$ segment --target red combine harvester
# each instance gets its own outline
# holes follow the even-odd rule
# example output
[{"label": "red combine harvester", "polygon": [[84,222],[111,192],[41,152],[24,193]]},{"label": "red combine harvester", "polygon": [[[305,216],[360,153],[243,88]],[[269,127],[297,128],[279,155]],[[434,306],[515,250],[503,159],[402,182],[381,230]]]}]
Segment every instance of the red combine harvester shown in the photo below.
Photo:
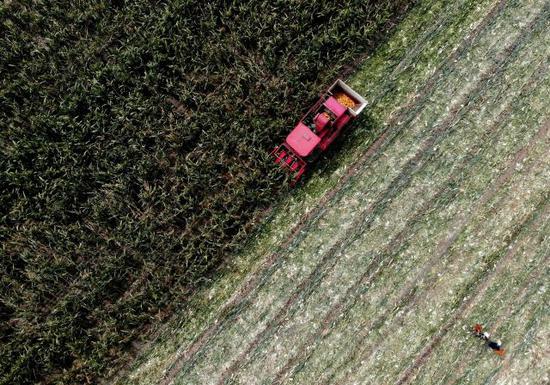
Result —
[{"label": "red combine harvester", "polygon": [[276,147],[270,154],[280,166],[293,175],[292,185],[296,183],[304,173],[308,164],[315,160],[320,153],[324,152],[335,139],[339,136],[346,125],[360,114],[367,104],[366,100],[339,78],[320,98],[316,104],[305,114],[286,138],[284,143]]}]

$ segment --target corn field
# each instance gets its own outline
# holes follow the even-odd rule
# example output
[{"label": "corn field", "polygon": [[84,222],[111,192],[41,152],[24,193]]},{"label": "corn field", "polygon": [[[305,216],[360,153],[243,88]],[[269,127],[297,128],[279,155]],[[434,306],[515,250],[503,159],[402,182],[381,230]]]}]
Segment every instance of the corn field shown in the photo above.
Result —
[{"label": "corn field", "polygon": [[403,0],[341,1],[224,1],[194,2],[182,0],[150,1],[8,1],[0,4],[0,384],[92,384],[131,360],[148,336],[176,310],[185,311],[197,290],[210,285],[220,266],[230,261],[274,201],[292,196],[282,178],[265,156],[316,98],[317,94],[338,75],[349,72],[350,65],[384,41],[398,19],[412,7],[412,2]]}]

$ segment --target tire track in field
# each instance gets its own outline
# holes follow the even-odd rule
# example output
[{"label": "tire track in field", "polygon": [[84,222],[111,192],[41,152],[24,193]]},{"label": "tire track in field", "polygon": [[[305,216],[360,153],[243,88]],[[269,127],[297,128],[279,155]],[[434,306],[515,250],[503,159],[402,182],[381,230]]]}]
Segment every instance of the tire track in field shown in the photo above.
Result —
[{"label": "tire track in field", "polygon": [[[306,350],[321,336],[326,336],[329,332],[330,325],[334,322],[350,298],[356,298],[347,307],[352,307],[356,301],[357,291],[364,285],[376,277],[381,267],[390,267],[394,260],[389,260],[387,266],[382,266],[386,259],[400,251],[405,245],[404,241],[414,232],[412,228],[424,215],[427,210],[433,207],[434,202],[446,197],[451,198],[459,192],[455,190],[448,191],[448,185],[458,182],[466,177],[461,172],[470,165],[470,161],[474,158],[478,150],[482,147],[480,142],[480,146],[474,147],[467,155],[450,177],[442,183],[442,187],[428,200],[421,205],[415,214],[404,226],[403,230],[398,233],[383,250],[370,261],[366,271],[353,285],[349,287],[342,299],[330,310],[322,322],[323,327],[302,344],[298,351],[277,374],[273,384],[279,384],[282,378],[294,367],[299,363],[303,363],[306,355]],[[548,65],[544,61],[534,72],[533,76],[526,82],[521,91],[497,117],[485,134],[490,136],[504,123],[506,118],[510,116],[515,102],[519,100],[534,89],[538,80],[547,73]],[[440,253],[431,260],[434,261],[441,257],[448,249],[450,245],[446,247],[440,247]],[[380,264],[374,273],[370,273],[371,267]],[[408,294],[412,292],[407,289]]]},{"label": "tire track in field", "polygon": [[[384,132],[388,132],[388,137],[384,142],[380,149],[384,149],[392,144],[402,130],[399,126],[406,127],[414,120],[425,105],[431,93],[439,80],[445,75],[445,71],[453,68],[455,64],[458,60],[488,26],[504,9],[507,2],[506,0],[499,0],[490,10],[477,25],[460,43],[437,68],[429,79],[421,89],[411,100],[411,101],[400,106],[390,113],[390,118],[386,124],[389,128]],[[372,158],[373,161],[380,157],[380,151],[377,151]],[[395,116],[391,117],[394,112]],[[355,166],[354,163],[350,168]]]},{"label": "tire track in field", "polygon": [[[506,372],[511,366],[513,361],[521,360],[520,353],[526,354],[525,349],[534,346],[541,349],[537,355],[539,360],[542,360],[546,357],[550,356],[550,350],[547,345],[543,345],[548,339],[540,341],[540,344],[533,341],[539,328],[542,328],[542,333],[546,330],[545,335],[548,336],[548,318],[543,320],[544,317],[548,317],[548,304],[550,301],[549,295],[545,291],[545,299],[540,306],[542,310],[533,311],[533,316],[530,323],[530,327],[525,332],[522,340],[514,346],[514,349],[505,357],[502,369],[487,380],[487,383],[497,384],[501,384],[503,383],[498,381],[502,376],[508,374]],[[546,371],[546,381],[548,378],[548,371]],[[548,385],[548,381],[543,384]],[[533,373],[530,369],[528,372]],[[543,322],[546,324],[541,326]]]},{"label": "tire track in field", "polygon": [[[342,312],[348,298],[363,285],[371,281],[377,277],[383,268],[389,268],[395,261],[387,257],[391,254],[397,253],[399,249],[403,247],[404,243],[413,232],[411,228],[422,218],[432,201],[427,201],[412,218],[407,221],[404,229],[395,236],[387,247],[381,252],[376,254],[369,262],[365,272],[358,281],[347,289],[342,299],[331,308],[321,322],[321,327],[312,335],[306,341],[301,344],[296,354],[290,358],[280,371],[276,374],[272,384],[281,384],[289,372],[298,365],[307,361],[307,350],[314,344],[316,340],[329,334],[330,328],[334,322]],[[434,200],[439,199],[444,193],[449,191],[442,188],[434,198]],[[450,197],[458,192],[451,191],[449,195]],[[353,303],[357,302],[356,298]],[[372,271],[375,266],[376,268]]]},{"label": "tire track in field", "polygon": [[[528,293],[528,290],[532,282],[538,281],[542,274],[546,274],[546,270],[537,270],[537,268],[533,268],[537,274],[530,273],[531,278],[525,280],[525,284],[522,286],[520,291],[514,299],[525,304]],[[499,329],[502,324],[509,321],[509,319],[521,309],[509,307],[504,313],[504,315],[495,316],[496,320],[492,324],[491,329],[494,331]],[[462,361],[454,372],[457,372],[451,378],[453,382],[446,382],[450,385],[456,384],[460,379],[469,361]],[[543,260],[542,266],[548,266],[547,262],[549,258],[547,255]],[[524,172],[528,173],[536,163],[534,163]],[[543,215],[549,216],[547,212],[542,214]],[[544,239],[540,241],[544,245]],[[533,291],[538,291],[536,287]]]},{"label": "tire track in field", "polygon": [[[428,354],[432,354],[431,353],[433,348],[437,346],[443,337],[450,329],[456,322],[463,318],[463,315],[457,314],[455,313],[454,320],[451,325],[446,324],[441,332],[432,340],[431,344],[433,344],[430,349]],[[478,277],[475,284],[471,285],[475,288],[469,291],[473,291],[480,281],[484,280],[487,276],[480,273],[478,273]],[[530,217],[532,219],[533,213],[531,213],[525,217],[527,218],[517,227],[520,229],[528,222]],[[460,308],[457,312],[462,312],[467,307],[471,307],[471,303],[465,306],[466,302],[463,302]],[[513,257],[513,253],[516,251],[516,247],[511,250],[509,250],[506,259]],[[470,302],[475,299],[475,297],[466,295],[464,298]],[[337,384],[346,384],[349,376],[346,376],[345,380],[337,382]],[[502,250],[506,250],[511,243],[516,239],[512,238],[511,242],[505,246]],[[502,263],[501,258],[495,263]],[[402,315],[399,319],[403,319]],[[483,292],[485,290],[479,290]],[[410,307],[409,305],[405,307]],[[376,351],[372,353],[374,354],[376,352]],[[418,363],[418,368],[420,365]],[[402,382],[397,382],[400,384]],[[421,361],[424,362],[424,360]]]},{"label": "tire track in field", "polygon": [[[351,178],[357,175],[369,160],[376,160],[380,155],[380,150],[390,145],[402,129],[395,126],[397,122],[409,115],[407,122],[411,122],[426,101],[436,84],[438,79],[443,75],[445,70],[453,67],[456,60],[472,43],[502,9],[507,0],[500,0],[487,14],[476,27],[448,56],[436,70],[430,79],[415,96],[412,100],[400,108],[393,117],[389,119],[387,124],[389,128],[380,135],[360,158],[349,166],[338,185],[328,191],[320,200],[318,205],[305,215],[301,219],[292,229],[284,242],[261,265],[256,271],[251,273],[248,279],[239,290],[237,290],[218,312],[224,320],[211,323],[193,342],[187,349],[177,356],[173,363],[158,384],[165,385],[170,384],[178,373],[182,370],[187,363],[193,360],[195,356],[211,339],[229,319],[232,314],[232,310],[241,307],[246,298],[258,287],[262,279],[271,274],[280,256],[281,251],[287,249],[300,241],[299,235],[304,233],[315,223],[325,210],[327,205],[337,199],[343,192],[344,188]],[[410,114],[410,110],[417,106],[414,110],[415,114]]]},{"label": "tire track in field", "polygon": [[[331,268],[338,260],[337,255],[355,241],[358,236],[370,227],[376,215],[385,209],[385,203],[390,201],[409,185],[415,172],[424,166],[423,160],[431,154],[434,144],[445,138],[449,133],[449,128],[457,122],[472,107],[474,102],[486,88],[486,84],[501,68],[505,64],[519,52],[518,48],[528,35],[536,31],[532,27],[541,20],[539,13],[524,29],[522,33],[495,58],[493,65],[483,73],[474,89],[454,104],[450,110],[449,116],[440,123],[429,138],[422,143],[421,148],[402,168],[398,176],[393,179],[389,186],[378,200],[357,216],[351,227],[352,231],[345,232],[342,238],[329,249],[314,270],[296,289],[277,314],[253,340],[249,345],[223,373],[217,384],[221,384],[237,369],[240,364],[259,344],[270,332],[274,328],[282,324],[288,314],[288,309],[299,297],[306,298],[320,282],[319,273],[327,262],[331,261]],[[308,293],[304,293],[305,286],[309,289]]]},{"label": "tire track in field", "polygon": [[[530,279],[526,280],[526,284],[522,287],[521,291],[517,296],[517,300],[522,303],[522,307],[515,309],[509,308],[501,318],[499,316],[492,329],[497,331],[505,321],[510,322],[510,317],[514,315],[522,309],[523,305],[527,304],[527,298],[534,294],[533,293],[538,291],[541,288],[536,286],[532,289],[533,294],[528,291],[529,287],[532,286],[532,282],[538,282],[543,276],[547,276],[549,271],[548,268],[538,270],[535,267],[537,274],[533,275]],[[511,358],[511,353],[514,357],[518,353],[512,344],[511,347],[507,349],[508,354],[505,357],[503,368],[507,369],[510,364]],[[550,257],[547,255],[542,262],[542,266],[549,266],[548,264]],[[549,302],[541,301],[545,304]],[[499,373],[506,371],[502,370]],[[497,373],[497,378],[500,376]]]},{"label": "tire track in field", "polygon": [[[508,162],[503,171],[496,180],[484,193],[476,203],[472,212],[476,212],[492,198],[498,191],[500,187],[510,179],[515,170],[516,163],[521,162],[528,155],[528,151],[543,137],[547,135],[550,125],[550,120],[547,120],[538,131],[530,140],[527,145],[517,151],[514,157]],[[440,252],[436,253],[434,257],[430,259],[420,273],[405,288],[401,290],[397,298],[395,305],[390,307],[392,309],[404,309],[415,305],[420,298],[417,295],[411,303],[408,299],[414,291],[415,282],[420,279],[432,268],[433,264],[443,256],[452,245],[448,237],[439,243],[441,247]],[[373,349],[377,344],[375,340],[367,349],[361,349],[360,342],[365,339],[371,330],[375,330],[382,326],[392,310],[387,310],[373,322],[362,329],[368,331],[359,335],[357,339],[358,342],[352,354],[353,358],[358,355],[363,355],[368,351],[370,358],[374,353]],[[468,221],[467,216],[463,216],[450,226],[451,228],[460,227],[455,231],[456,235],[452,235],[453,240],[457,238],[459,233],[462,232]],[[342,385],[348,383],[347,376],[341,381],[335,382],[335,384]],[[404,318],[404,314],[397,319]],[[330,382],[324,382],[321,384],[326,384]],[[331,380],[332,376],[327,380]]]},{"label": "tire track in field", "polygon": [[[486,274],[480,274],[472,285],[472,288],[464,298],[466,299],[454,313],[450,320],[445,323],[441,330],[422,351],[415,359],[413,364],[406,369],[400,376],[396,384],[401,385],[410,384],[416,372],[429,357],[432,353],[434,349],[457,322],[463,319],[464,317],[472,308],[488,289],[490,279],[502,270],[504,261],[508,260],[514,256],[519,246],[518,244],[512,244],[517,238],[522,232],[523,227],[530,222],[529,227],[524,231],[529,231],[534,226],[539,226],[541,221],[545,218],[549,207],[544,198],[535,210],[527,215],[525,219],[518,225],[516,232],[506,247],[513,245],[506,254],[495,262],[496,267]],[[538,213],[541,204],[543,213],[535,221],[534,218]],[[477,295],[470,295],[473,291]]]},{"label": "tire track in field", "polygon": [[[421,23],[415,25],[415,28],[407,33],[417,36],[414,47],[406,51],[396,63],[392,65],[393,69],[390,75],[384,77],[386,85],[372,97],[372,105],[382,98],[380,97],[395,88],[388,80],[395,80],[397,76],[410,66],[413,59],[417,57],[429,41],[428,39],[441,32],[444,28],[458,22],[455,17],[455,12],[462,6],[468,7],[468,11],[472,5],[466,5],[467,1],[461,1],[463,2],[455,1],[451,10],[445,8],[439,11],[444,12],[448,16],[443,19],[443,22],[436,24],[432,23],[430,27],[425,32],[421,33],[421,31],[425,26]],[[371,52],[366,52],[349,66],[344,66],[344,70],[340,74],[342,78],[346,78],[356,70],[369,56]],[[425,4],[429,7],[423,10],[426,12],[434,4]],[[459,16],[461,17],[468,15],[464,12]],[[412,2],[415,4],[420,3],[416,0]]]},{"label": "tire track in field", "polygon": [[[531,270],[536,271],[534,278],[526,279],[526,284],[522,286],[520,291],[516,297],[519,301],[524,300],[528,296],[528,292],[530,287],[529,283],[536,282],[543,274],[546,275],[546,270],[534,268]],[[492,325],[491,330],[498,330],[505,321],[509,321],[510,317],[519,311],[520,309],[509,307],[503,316],[496,317],[496,321]],[[543,266],[548,266],[547,261],[549,260],[550,256],[543,257]],[[548,212],[541,215],[546,215],[548,220]],[[533,271],[529,274],[533,276]],[[538,290],[535,286],[534,291]]]},{"label": "tire track in field", "polygon": [[[484,323],[492,325],[491,330],[493,330],[492,334],[499,329],[502,324],[506,322],[510,322],[511,317],[518,313],[527,302],[526,298],[532,295],[529,291],[532,282],[538,282],[542,275],[546,275],[547,271],[543,269],[538,269],[534,267],[525,280],[524,284],[521,286],[520,291],[514,298],[510,298],[515,302],[522,302],[522,308],[512,308],[511,306],[507,308],[503,315],[493,315]],[[456,359],[453,363],[455,368],[452,373],[449,380],[444,379],[446,384],[451,385],[456,385],[461,380],[467,365],[471,362],[467,360],[463,360],[456,366]],[[542,266],[548,266],[548,254],[543,260]],[[539,287],[535,287],[530,291],[535,292],[539,290]],[[540,242],[541,245],[545,245],[544,238]],[[514,349],[507,349],[508,353]],[[545,233],[545,229],[543,225],[543,234]],[[535,165],[532,163],[531,168]],[[493,319],[493,323],[489,321]]]},{"label": "tire track in field", "polygon": [[[421,212],[427,209],[433,201],[440,199],[440,195],[444,193],[447,185],[451,183],[459,181],[457,177],[452,177],[443,183],[446,186],[439,190],[430,201],[426,202],[419,210]],[[394,242],[400,242],[404,235],[400,233],[395,239],[393,239],[388,247],[383,253],[391,254],[399,251],[398,244]],[[496,130],[500,125],[505,117],[510,114],[511,106],[507,110],[503,111],[495,121],[495,123],[487,133],[490,133]],[[328,325],[316,334],[324,336],[328,334],[328,327],[336,318],[337,313],[326,318],[323,323]],[[450,247],[450,244],[439,247],[439,253],[432,258],[428,264],[429,265],[443,256]],[[469,160],[475,156],[475,152],[477,149],[476,147],[468,156],[460,167],[455,172],[453,169],[453,175],[459,175],[461,171]],[[363,277],[353,286],[357,289],[370,280]],[[412,291],[412,287],[408,287],[407,289],[402,291],[402,297],[406,299]],[[346,298],[353,297],[358,293],[353,293],[357,290],[351,290],[343,297]],[[304,348],[310,345],[318,336],[314,336],[316,337],[304,344]],[[301,361],[296,359],[296,362],[286,364],[292,366]],[[403,307],[403,301],[400,301],[400,305],[395,305],[398,307]],[[529,92],[531,87],[528,87],[523,93]],[[379,321],[383,323],[383,319],[387,316],[382,316]],[[413,224],[408,221],[405,227],[412,225]],[[501,179],[498,183],[502,183],[505,181]],[[342,304],[338,304],[337,307],[341,308]],[[286,366],[283,370],[289,370]],[[511,165],[515,164],[512,160]],[[521,94],[517,96],[521,98]],[[415,280],[419,279],[418,276]]]},{"label": "tire track in field", "polygon": [[[392,81],[396,79],[398,75],[408,68],[409,68],[413,59],[417,58],[424,48],[429,42],[429,38],[435,36],[450,25],[460,24],[469,14],[470,9],[475,5],[466,4],[466,2],[461,3],[456,1],[454,6],[449,12],[445,12],[449,16],[445,18],[442,23],[434,24],[417,40],[415,46],[407,51],[413,53],[405,56],[395,67],[387,78]],[[397,84],[387,81],[385,87],[381,87],[381,90],[373,97],[373,101],[382,99],[384,95],[395,90]],[[493,2],[493,5],[490,9],[488,16],[493,13],[490,17],[492,17],[503,10],[505,3],[503,0],[498,0],[497,2]],[[462,5],[464,8],[458,19],[456,17],[456,11],[460,9]]]},{"label": "tire track in field", "polygon": [[[517,157],[513,161],[512,165],[518,162],[525,158],[530,147],[539,140],[543,138],[548,132],[550,128],[550,120],[547,120],[543,125],[535,137],[530,141],[530,145],[526,146],[519,152]],[[548,200],[544,198],[542,204],[546,204],[542,211],[541,217],[544,218],[548,215],[548,207],[547,203],[544,203]],[[485,282],[480,291],[483,292],[487,289],[488,282]],[[512,174],[515,170],[511,167],[508,171],[509,174]],[[426,353],[425,353],[423,358],[431,353],[432,349],[428,349],[430,350]],[[493,276],[492,272],[489,277]],[[462,307],[458,310],[462,309]],[[401,384],[401,382],[398,383]]]},{"label": "tire track in field", "polygon": [[418,35],[418,37],[415,41],[415,46],[408,50],[399,62],[395,64],[393,69],[390,75],[386,77],[385,87],[381,87],[380,91],[375,94],[372,99],[373,104],[380,100],[382,96],[390,90],[396,88],[388,80],[394,81],[398,74],[402,73],[405,69],[409,68],[412,60],[418,56],[424,46],[429,43],[428,38],[438,34],[442,30],[450,24],[455,12],[464,4],[457,1],[451,11],[447,12],[447,16],[442,23],[436,24],[432,24],[425,32],[421,33],[420,32],[423,26],[422,24],[418,24],[414,30],[408,33]]}]

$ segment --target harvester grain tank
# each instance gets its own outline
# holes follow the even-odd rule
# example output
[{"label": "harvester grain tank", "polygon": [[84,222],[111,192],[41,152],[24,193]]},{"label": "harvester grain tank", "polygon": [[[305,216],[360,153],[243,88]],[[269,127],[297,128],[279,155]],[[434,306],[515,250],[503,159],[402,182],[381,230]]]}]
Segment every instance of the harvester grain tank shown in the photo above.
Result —
[{"label": "harvester grain tank", "polygon": [[281,145],[277,146],[270,154],[279,165],[293,176],[292,183],[296,183],[306,171],[307,165],[315,160],[319,154],[327,150],[330,145],[341,133],[344,127],[359,115],[367,104],[366,100],[343,81],[338,78],[327,91],[323,93],[317,102],[300,120]]}]

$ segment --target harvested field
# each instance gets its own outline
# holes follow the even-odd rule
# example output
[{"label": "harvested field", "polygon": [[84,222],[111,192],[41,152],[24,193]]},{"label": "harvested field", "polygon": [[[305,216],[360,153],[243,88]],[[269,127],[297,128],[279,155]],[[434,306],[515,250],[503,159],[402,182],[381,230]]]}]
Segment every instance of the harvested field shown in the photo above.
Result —
[{"label": "harvested field", "polygon": [[[116,381],[122,384],[536,384],[548,383],[550,320],[548,316],[548,290],[550,243],[550,153],[550,74],[550,1],[463,1],[422,1],[405,19],[394,36],[349,79],[349,83],[370,101],[368,123],[358,122],[331,166],[320,172],[286,202],[278,206],[262,230],[213,287],[195,299],[195,308],[173,321],[127,373]],[[503,360],[470,335],[472,324],[483,323],[503,342],[507,352]],[[372,129],[379,137],[373,142]]]}]

